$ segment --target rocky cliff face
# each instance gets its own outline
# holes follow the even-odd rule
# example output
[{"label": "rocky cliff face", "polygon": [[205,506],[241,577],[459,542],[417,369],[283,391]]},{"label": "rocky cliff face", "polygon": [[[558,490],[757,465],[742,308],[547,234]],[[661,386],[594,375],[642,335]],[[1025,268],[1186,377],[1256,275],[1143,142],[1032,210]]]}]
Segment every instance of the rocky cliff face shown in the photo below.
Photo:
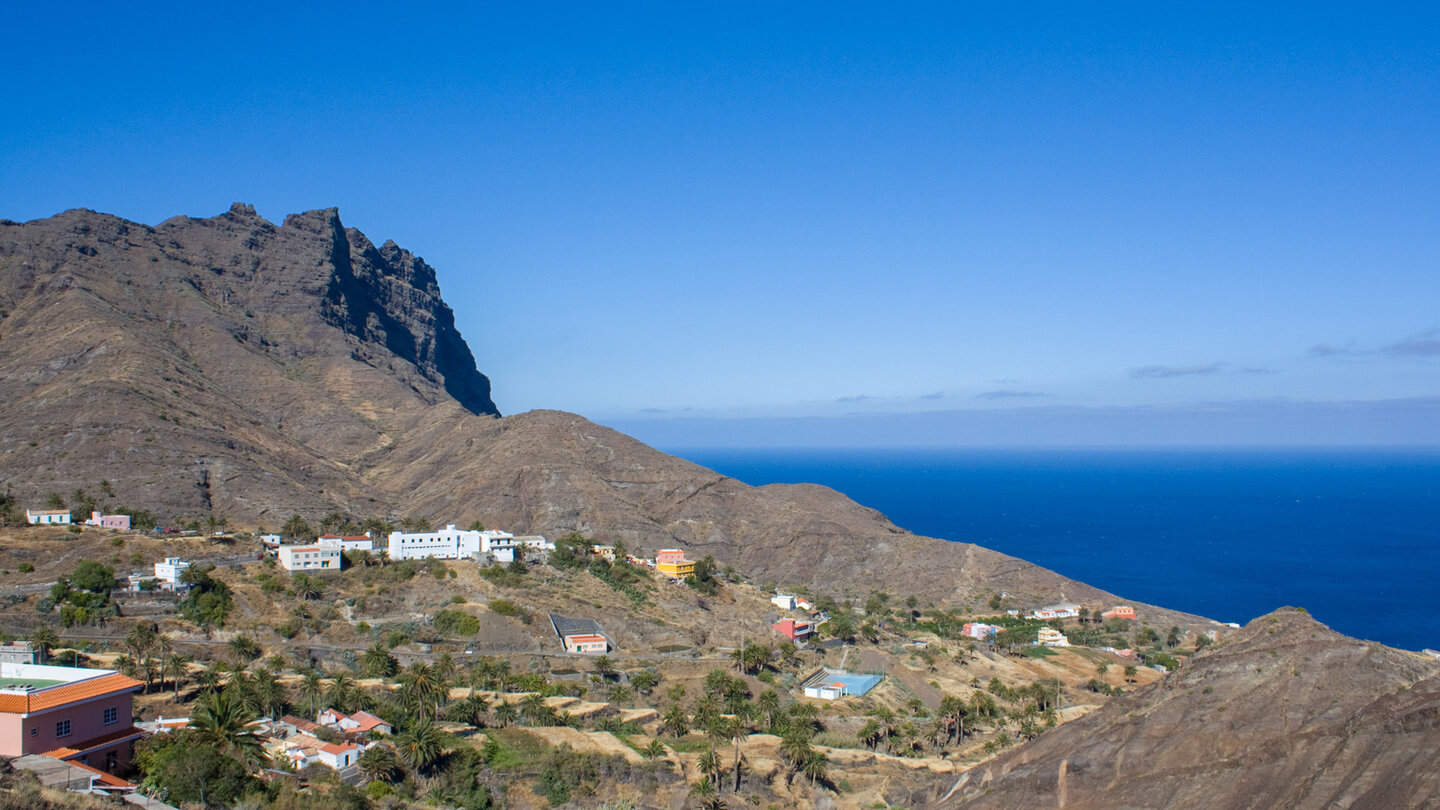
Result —
[{"label": "rocky cliff face", "polygon": [[936,786],[932,806],[962,808],[1334,808],[1431,808],[1440,806],[1440,772],[1432,760],[1440,745],[1440,661],[1337,635],[1298,610],[1286,608],[1252,621],[1237,636],[1195,657],[1190,665],[975,769]]},{"label": "rocky cliff face", "polygon": [[[648,549],[678,545],[766,580],[863,595],[873,589],[962,602],[1003,590],[1041,600],[1112,601],[1115,597],[1013,558],[973,546],[915,537],[831,489],[805,485],[755,488],[670,456],[571,414],[543,411],[500,419],[428,265],[390,242],[379,247],[342,223],[334,209],[291,215],[278,227],[238,204],[222,215],[205,219],[174,218],[152,228],[90,211],[72,211],[35,223],[0,223],[0,399],[0,482],[29,504],[81,487],[96,495],[102,478],[116,491],[109,505],[148,508],[163,519],[224,517],[234,524],[277,527],[294,512],[313,519],[334,510],[359,518],[415,516],[555,535],[578,531]],[[1154,621],[1194,626],[1200,620],[1154,610]]]}]

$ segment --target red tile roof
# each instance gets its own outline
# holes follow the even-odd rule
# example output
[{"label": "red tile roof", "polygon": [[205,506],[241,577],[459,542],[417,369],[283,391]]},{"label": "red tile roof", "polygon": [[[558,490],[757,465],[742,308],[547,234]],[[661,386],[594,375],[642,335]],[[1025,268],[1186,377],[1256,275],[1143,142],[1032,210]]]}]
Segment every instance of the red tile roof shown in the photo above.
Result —
[{"label": "red tile roof", "polygon": [[40,711],[116,693],[139,690],[143,683],[117,673],[33,691],[23,694],[0,694],[0,712],[15,714]]},{"label": "red tile roof", "polygon": [[378,717],[363,711],[357,711],[349,717],[359,724],[355,730],[363,732],[370,731],[381,725],[389,725],[389,723]]},{"label": "red tile roof", "polygon": [[44,752],[41,755],[64,760],[109,745],[131,738],[143,736],[145,732],[137,727],[131,726],[102,736],[83,741],[79,741],[70,746],[64,746]]},{"label": "red tile roof", "polygon": [[98,777],[98,781],[102,784],[108,787],[120,789],[133,789],[137,786],[125,780],[83,763],[70,763],[70,765],[95,773]]},{"label": "red tile roof", "polygon": [[319,751],[334,755],[339,755],[348,751],[359,750],[359,746],[349,743],[343,744],[326,744],[319,747]]}]

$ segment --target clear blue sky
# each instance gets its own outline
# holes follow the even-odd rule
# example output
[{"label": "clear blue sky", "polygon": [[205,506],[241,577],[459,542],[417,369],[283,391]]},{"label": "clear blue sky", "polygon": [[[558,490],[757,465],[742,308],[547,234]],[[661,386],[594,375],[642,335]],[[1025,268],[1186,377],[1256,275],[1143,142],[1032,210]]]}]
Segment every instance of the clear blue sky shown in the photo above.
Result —
[{"label": "clear blue sky", "polygon": [[[1317,402],[1345,440],[1440,443],[1440,16],[1433,5],[1163,8],[1154,4],[1025,4],[1024,10],[823,4],[492,5],[481,10],[312,3],[157,6],[24,4],[7,8],[0,124],[0,216],[23,221],[82,206],[153,224],[174,215],[214,216],[239,199],[277,222],[290,212],[332,206],[377,242],[392,238],[430,261],[504,413],[557,407],[636,430],[661,421],[677,445],[694,417],[740,421],[835,416],[863,437],[867,420],[920,411],[1058,425],[1048,414],[1110,414],[1076,438],[1123,441],[1112,416],[1161,408],[1171,415],[1247,408],[1280,426]],[[1388,439],[1346,431],[1335,402],[1387,408]]]}]

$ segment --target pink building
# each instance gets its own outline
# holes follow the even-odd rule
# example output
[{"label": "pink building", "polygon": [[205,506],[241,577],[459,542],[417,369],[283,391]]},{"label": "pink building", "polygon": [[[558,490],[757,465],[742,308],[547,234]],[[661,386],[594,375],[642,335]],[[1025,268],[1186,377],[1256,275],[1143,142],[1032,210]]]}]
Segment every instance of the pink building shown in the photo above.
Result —
[{"label": "pink building", "polygon": [[1101,615],[1103,619],[1119,618],[1133,620],[1136,618],[1136,613],[1134,608],[1130,606],[1116,606],[1111,609],[1103,612]]},{"label": "pink building", "polygon": [[571,634],[563,637],[563,641],[566,651],[571,653],[594,654],[604,654],[608,652],[609,644],[607,637],[599,634]]},{"label": "pink building", "polygon": [[0,756],[13,757],[29,754],[39,754],[103,769],[112,773],[127,769],[133,756],[134,743],[145,734],[133,725],[133,695],[143,684],[111,670],[0,663]]},{"label": "pink building", "polygon": [[91,518],[85,521],[85,525],[112,529],[127,530],[131,529],[131,519],[129,515],[120,514],[118,515],[105,515],[98,511],[92,511]]},{"label": "pink building", "polygon": [[992,636],[997,635],[1000,629],[998,626],[981,623],[973,623],[967,622],[962,627],[962,636],[979,640],[984,640]]}]

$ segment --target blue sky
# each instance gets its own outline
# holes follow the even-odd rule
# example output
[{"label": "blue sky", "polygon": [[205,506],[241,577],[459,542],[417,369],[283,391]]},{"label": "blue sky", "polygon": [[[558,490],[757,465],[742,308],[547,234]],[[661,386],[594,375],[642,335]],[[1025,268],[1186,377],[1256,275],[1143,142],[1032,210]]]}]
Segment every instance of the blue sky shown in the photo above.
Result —
[{"label": "blue sky", "polygon": [[[786,434],[747,429],[821,418],[823,442],[980,442],[995,419],[1082,441],[1189,441],[1216,409],[1247,413],[1248,431],[1200,431],[1214,441],[1243,441],[1314,420],[1296,442],[1440,443],[1440,18],[1430,5],[1369,8],[1032,4],[1016,10],[917,5],[901,11],[856,5],[559,5],[468,8],[313,3],[134,9],[113,4],[7,9],[6,92],[0,119],[0,216],[23,221],[82,206],[153,224],[176,214],[210,216],[244,200],[275,222],[294,211],[331,206],[378,242],[392,238],[430,261],[504,413],[544,407],[575,411],[652,439],[784,443]],[[1138,440],[1114,414],[1166,415]]]}]

